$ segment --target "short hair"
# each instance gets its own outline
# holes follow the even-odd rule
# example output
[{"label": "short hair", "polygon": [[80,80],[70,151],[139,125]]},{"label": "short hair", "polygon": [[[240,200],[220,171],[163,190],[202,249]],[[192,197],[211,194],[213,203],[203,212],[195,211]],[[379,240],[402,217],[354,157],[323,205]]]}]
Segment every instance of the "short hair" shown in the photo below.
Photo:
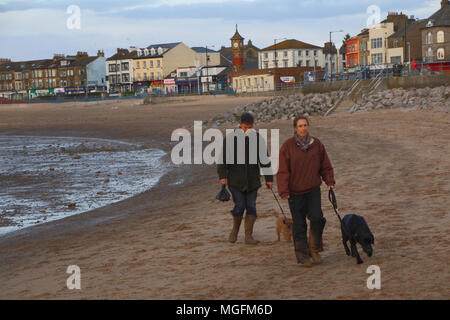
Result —
[{"label": "short hair", "polygon": [[241,115],[240,123],[251,124],[255,123],[254,122],[254,119],[253,115],[247,112],[246,112]]},{"label": "short hair", "polygon": [[304,116],[298,116],[296,117],[295,118],[293,122],[293,126],[296,127],[299,119],[300,121],[301,119],[306,120],[306,121],[309,127],[310,123],[308,117]]}]

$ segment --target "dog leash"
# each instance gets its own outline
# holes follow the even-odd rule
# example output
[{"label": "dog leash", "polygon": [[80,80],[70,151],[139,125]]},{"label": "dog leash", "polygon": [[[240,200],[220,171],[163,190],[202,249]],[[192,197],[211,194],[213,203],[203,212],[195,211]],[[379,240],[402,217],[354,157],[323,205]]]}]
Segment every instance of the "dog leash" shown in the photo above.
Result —
[{"label": "dog leash", "polygon": [[274,189],[269,189],[273,192],[272,193],[280,208],[285,220],[284,220],[285,222],[287,218],[281,205],[273,190]]},{"label": "dog leash", "polygon": [[342,220],[340,215],[338,211],[338,207],[336,198],[333,189],[330,189],[329,192],[329,200],[332,204],[335,212],[342,226]]}]

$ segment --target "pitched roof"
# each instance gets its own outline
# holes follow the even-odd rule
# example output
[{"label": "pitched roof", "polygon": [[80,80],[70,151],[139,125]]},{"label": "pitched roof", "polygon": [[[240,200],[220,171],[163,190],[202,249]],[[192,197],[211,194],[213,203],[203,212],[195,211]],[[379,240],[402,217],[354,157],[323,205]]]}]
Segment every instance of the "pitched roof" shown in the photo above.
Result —
[{"label": "pitched roof", "polygon": [[[422,28],[426,25],[427,21],[426,19],[421,19],[423,20],[418,20],[408,24],[406,28],[406,33],[407,33],[415,29],[416,28]],[[389,36],[388,38],[393,38],[404,37],[405,33],[405,28],[401,28],[403,29],[400,29],[396,32]]]},{"label": "pitched roof", "polygon": [[109,61],[114,60],[131,59],[138,55],[136,51],[128,51],[128,49],[118,49],[116,53],[112,56],[105,60]]},{"label": "pitched roof", "polygon": [[263,49],[261,50],[264,51],[268,51],[278,49],[276,50],[289,49],[322,49],[322,47],[321,47],[307,43],[293,39],[289,39],[291,40],[286,40],[282,42],[270,46]]},{"label": "pitched roof", "polygon": [[169,50],[173,48],[182,42],[175,42],[173,43],[168,43],[156,44],[152,44],[148,46],[147,45],[147,49],[155,48],[156,49],[160,47],[164,49],[169,49]]},{"label": "pitched roof", "polygon": [[91,56],[89,57],[84,57],[76,59],[76,60],[69,65],[73,66],[83,66],[87,65],[92,62],[98,58],[98,56]]},{"label": "pitched roof", "polygon": [[[198,53],[206,53],[206,47],[192,47],[191,49]],[[214,53],[218,53],[218,51],[213,50],[209,48],[208,47],[208,52]]]},{"label": "pitched roof", "polygon": [[441,8],[437,11],[431,16],[427,19],[426,19],[428,23],[428,21],[433,20],[433,27],[440,26],[450,26],[450,1],[445,2],[445,0],[441,2]]}]

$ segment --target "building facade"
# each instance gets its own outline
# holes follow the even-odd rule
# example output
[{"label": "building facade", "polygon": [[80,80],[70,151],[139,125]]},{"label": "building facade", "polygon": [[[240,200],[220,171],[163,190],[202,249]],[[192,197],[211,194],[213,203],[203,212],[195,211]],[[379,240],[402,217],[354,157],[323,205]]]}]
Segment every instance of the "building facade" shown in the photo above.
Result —
[{"label": "building facade", "polygon": [[262,49],[259,53],[259,69],[286,68],[301,67],[324,68],[326,61],[322,46],[321,47],[293,39],[287,40]]},{"label": "building facade", "polygon": [[107,89],[108,93],[128,92],[132,91],[133,87],[134,75],[134,64],[133,60],[137,54],[136,49],[131,47],[130,50],[121,48],[117,48],[117,52],[106,60]]},{"label": "building facade", "polygon": [[421,27],[422,53],[424,62],[437,62],[450,61],[450,0],[442,0],[440,9],[426,20],[425,26]]}]

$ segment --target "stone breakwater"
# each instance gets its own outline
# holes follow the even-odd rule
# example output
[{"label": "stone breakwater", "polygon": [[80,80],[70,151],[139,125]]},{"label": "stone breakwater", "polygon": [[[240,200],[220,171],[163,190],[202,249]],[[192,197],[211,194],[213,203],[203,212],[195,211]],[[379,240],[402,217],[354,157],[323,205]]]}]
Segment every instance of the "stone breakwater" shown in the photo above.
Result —
[{"label": "stone breakwater", "polygon": [[[236,107],[233,111],[213,117],[215,118],[204,121],[204,124],[213,128],[224,126],[234,125],[239,122],[240,117],[243,112],[249,112],[253,114],[256,121],[263,122],[271,122],[279,120],[288,120],[300,115],[324,115],[339,99],[345,93],[335,91],[334,92],[322,93],[296,94],[272,97],[259,102]],[[408,110],[435,110],[449,113],[450,107],[450,86],[441,86],[436,88],[392,89],[382,91],[369,95],[364,95],[352,106],[348,108],[348,113],[381,109],[404,108]]]},{"label": "stone breakwater", "polygon": [[401,88],[381,91],[373,94],[362,97],[359,102],[349,109],[349,113],[360,111],[365,111],[381,109],[406,108],[410,110],[434,110],[446,112],[448,113],[450,109],[450,86],[441,86],[433,88],[403,89]]},{"label": "stone breakwater", "polygon": [[214,127],[225,125],[232,125],[239,121],[240,117],[243,112],[249,112],[253,114],[256,121],[263,122],[270,122],[280,120],[285,120],[292,119],[298,115],[305,115],[307,116],[315,114],[323,115],[330,108],[334,105],[343,93],[336,92],[322,93],[298,94],[279,96],[269,98],[260,102],[248,104],[236,107],[233,111],[215,117],[204,122],[207,125]]}]

